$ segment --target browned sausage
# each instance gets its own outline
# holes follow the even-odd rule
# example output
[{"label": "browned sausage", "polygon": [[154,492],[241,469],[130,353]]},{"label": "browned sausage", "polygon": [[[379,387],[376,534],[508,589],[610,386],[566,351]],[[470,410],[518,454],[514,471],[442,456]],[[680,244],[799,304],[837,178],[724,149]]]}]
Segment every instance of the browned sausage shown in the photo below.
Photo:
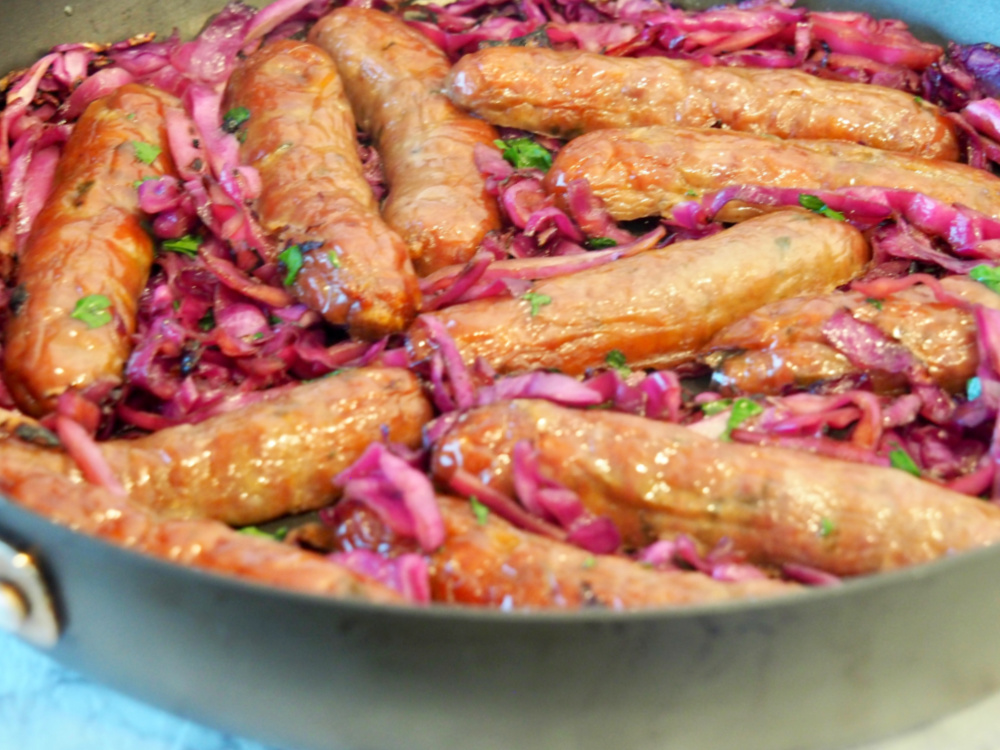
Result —
[{"label": "browned sausage", "polygon": [[[792,386],[805,388],[822,381],[862,373],[827,341],[822,328],[838,310],[847,310],[856,319],[874,325],[887,336],[899,341],[925,365],[932,380],[951,393],[964,392],[968,379],[974,376],[979,363],[976,323],[970,310],[939,302],[927,286],[913,286],[882,299],[870,301],[858,292],[836,292],[822,297],[796,298],[767,305],[720,331],[705,349],[711,353],[705,358],[715,369],[714,379],[727,392],[780,394]],[[956,276],[942,279],[943,289],[967,301],[1000,310],[1000,296],[966,277]],[[874,391],[891,394],[907,387],[905,376],[874,372],[867,373]]]},{"label": "browned sausage", "polygon": [[[716,129],[654,127],[597,131],[575,139],[559,152],[546,178],[546,188],[561,195],[569,181],[583,178],[617,220],[659,215],[670,217],[675,204],[731,185],[758,185],[815,190],[831,190],[844,187],[871,186],[920,192],[947,204],[959,203],[1000,219],[1000,179],[986,171],[961,164],[929,160],[837,141],[809,140],[788,141]],[[755,207],[729,205],[717,217],[724,221],[737,221],[761,212]]]},{"label": "browned sausage", "polygon": [[525,298],[487,299],[457,305],[419,317],[410,332],[410,347],[417,357],[429,352],[427,318],[432,317],[444,325],[468,363],[481,356],[501,372],[554,367],[572,375],[603,364],[609,351],[621,350],[630,366],[671,366],[693,358],[717,331],[769,301],[815,292],[830,291],[861,273],[870,257],[866,241],[849,225],[798,211],[784,211],[756,218],[703,240],[677,243],[588,270],[534,283]]},{"label": "browned sausage", "polygon": [[445,84],[453,102],[493,123],[568,138],[597,129],[659,125],[676,125],[706,128],[720,125],[733,130],[792,138],[842,140],[928,158],[957,160],[959,153],[954,127],[939,109],[901,91],[879,86],[821,79],[798,70],[712,66],[660,57],[622,58],[586,52],[516,47],[489,47],[458,60]]},{"label": "browned sausage", "polygon": [[372,189],[365,179],[357,148],[355,122],[333,62],[321,49],[304,42],[285,40],[263,47],[235,70],[227,89],[228,107],[245,107],[250,113],[240,154],[245,161],[258,169],[263,187],[257,207],[263,227],[277,237],[282,247],[297,245],[302,252],[303,265],[290,286],[296,297],[334,324],[346,324],[352,335],[373,340],[407,328],[419,307],[419,287],[404,241],[382,221]]},{"label": "browned sausage", "polygon": [[528,439],[535,445],[542,471],[578,493],[587,510],[615,521],[626,545],[641,547],[656,539],[686,533],[710,548],[726,536],[751,561],[766,565],[804,564],[839,575],[866,574],[932,560],[955,551],[984,546],[1000,540],[1000,507],[947,490],[896,469],[848,463],[803,452],[711,440],[681,426],[613,412],[571,410],[542,401],[514,401],[488,406],[464,414],[434,449],[433,470],[443,484],[456,465],[507,494],[512,494],[511,457],[515,442]]},{"label": "browned sausage", "polygon": [[[73,130],[57,170],[53,191],[37,218],[20,259],[12,314],[7,324],[4,357],[4,379],[20,409],[37,416],[53,410],[56,397],[69,388],[83,389],[101,383],[120,384],[124,367],[131,350],[139,295],[147,281],[153,258],[153,241],[142,227],[135,182],[173,172],[164,123],[164,109],[177,104],[172,96],[136,85],[128,85],[88,106]],[[86,321],[72,317],[77,305],[94,305],[97,316]]]},{"label": "browned sausage", "polygon": [[[371,442],[387,439],[413,447],[420,444],[422,427],[432,415],[417,378],[403,369],[359,369],[270,393],[264,400],[194,425],[178,425],[135,440],[115,440],[99,443],[102,454],[134,503],[169,518],[210,518],[234,525],[253,524],[327,505],[340,495],[331,478],[354,462]],[[63,453],[39,449],[31,461],[36,465],[78,478],[74,463]],[[7,455],[21,444],[11,441],[0,441],[0,455]]]},{"label": "browned sausage", "polygon": [[[520,530],[491,512],[482,521],[475,516],[468,501],[438,495],[438,504],[445,523],[446,537],[441,547],[429,555],[431,596],[435,602],[521,609],[575,610],[590,607],[604,607],[617,610],[683,605],[780,595],[797,591],[801,587],[771,579],[756,579],[739,582],[721,582],[701,573],[652,570],[624,557],[591,554],[575,546]],[[390,550],[399,545],[391,531],[365,506],[355,506],[338,525],[333,536],[337,543],[348,549]]]},{"label": "browned sausage", "polygon": [[201,520],[166,521],[97,486],[73,483],[69,478],[42,470],[10,453],[1,453],[0,458],[0,491],[26,509],[67,527],[152,556],[222,574],[303,592],[387,603],[403,603],[401,596],[381,584],[357,574],[318,555],[266,539],[241,534],[217,522]]},{"label": "browned sausage", "polygon": [[383,209],[384,220],[407,241],[416,270],[423,276],[445,265],[465,262],[474,254],[486,233],[501,226],[496,200],[486,192],[485,181],[472,159],[477,143],[491,147],[498,135],[490,125],[457,109],[440,91],[450,66],[446,55],[424,36],[393,16],[370,9],[343,7],[325,16],[313,28],[308,39],[328,51],[335,61],[360,127],[372,135],[383,160],[389,193]]}]

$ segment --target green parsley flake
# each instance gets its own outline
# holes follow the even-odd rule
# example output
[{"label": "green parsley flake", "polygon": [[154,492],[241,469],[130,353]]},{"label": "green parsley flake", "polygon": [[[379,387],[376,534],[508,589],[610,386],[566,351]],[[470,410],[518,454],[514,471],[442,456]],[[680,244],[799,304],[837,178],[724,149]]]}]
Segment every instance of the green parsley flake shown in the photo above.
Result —
[{"label": "green parsley flake", "polygon": [[141,141],[131,141],[135,151],[135,155],[138,160],[150,166],[162,152],[161,148],[155,145]]},{"label": "green parsley flake", "polygon": [[187,235],[178,239],[168,240],[163,241],[161,246],[163,250],[180,253],[195,258],[202,243],[202,238],[192,235]]},{"label": "green parsley flake", "polygon": [[592,569],[596,566],[597,560],[595,556],[591,555],[584,559],[582,566],[586,570]]},{"label": "green parsley flake", "polygon": [[134,181],[133,184],[134,187],[138,188],[144,183],[148,181],[156,181],[160,179],[160,176],[155,175],[151,176],[146,176],[139,180]]},{"label": "green parsley flake", "polygon": [[227,111],[223,117],[222,127],[224,131],[231,134],[235,132],[250,119],[251,113],[246,107],[239,106]]},{"label": "green parsley flake", "polygon": [[111,302],[107,296],[100,294],[92,294],[78,300],[71,315],[72,318],[82,321],[91,329],[103,326],[111,322],[112,314],[109,310]]},{"label": "green parsley flake", "polygon": [[210,308],[198,322],[199,328],[204,332],[212,331],[216,324],[213,310]]},{"label": "green parsley flake", "polygon": [[876,309],[881,311],[883,308],[883,304],[882,300],[874,298],[867,298],[866,302],[876,308]]},{"label": "green parsley flake", "polygon": [[287,272],[283,282],[284,286],[291,286],[294,282],[303,265],[303,254],[299,245],[295,244],[288,247],[279,254],[279,259],[284,265]]},{"label": "green parsley flake", "polygon": [[839,221],[845,221],[847,217],[842,213],[830,208],[817,196],[808,194],[800,194],[799,199],[799,203],[802,207],[831,219]]},{"label": "green parsley flake", "polygon": [[901,447],[897,444],[895,448],[889,452],[890,465],[894,468],[904,471],[918,477],[922,476],[920,470],[910,455]]},{"label": "green parsley flake", "polygon": [[791,238],[787,236],[782,236],[775,239],[775,243],[779,250],[784,251],[788,251],[791,246]]},{"label": "green parsley flake", "polygon": [[717,400],[708,402],[701,404],[701,411],[707,416],[712,416],[728,409],[732,406],[732,399],[719,399]]},{"label": "green parsley flake", "polygon": [[481,525],[486,525],[490,514],[489,508],[479,501],[475,496],[470,496],[470,506],[478,524]]},{"label": "green parsley flake", "polygon": [[335,268],[341,268],[341,262],[336,252],[332,251],[328,253],[328,258],[331,264]]},{"label": "green parsley flake", "polygon": [[1000,293],[1000,267],[995,267],[983,264],[973,267],[969,272],[969,277],[973,280],[983,284],[995,293]]},{"label": "green parsley flake", "polygon": [[981,379],[976,375],[968,380],[966,387],[966,396],[969,401],[973,401],[981,397],[983,392]]},{"label": "green parsley flake", "polygon": [[280,528],[273,532],[269,532],[254,526],[248,526],[238,529],[240,533],[250,536],[271,539],[277,541],[283,540],[288,533],[288,529],[284,527]]},{"label": "green parsley flake", "polygon": [[531,305],[530,314],[533,318],[537,314],[541,307],[552,303],[552,298],[548,295],[531,292],[529,291],[521,297]]},{"label": "green parsley flake", "polygon": [[550,152],[536,143],[531,138],[524,137],[508,140],[495,140],[494,144],[502,150],[503,158],[512,164],[515,168],[522,169],[534,168],[543,171],[548,171],[552,163],[552,157]]},{"label": "green parsley flake", "polygon": [[621,350],[615,349],[608,352],[605,358],[605,362],[611,367],[618,371],[621,375],[626,377],[631,374],[631,370],[627,365],[627,359],[625,354]]},{"label": "green parsley flake", "polygon": [[724,441],[729,441],[732,430],[739,426],[748,419],[763,412],[763,407],[759,404],[747,398],[738,398],[733,402],[731,412],[725,429],[720,439]]},{"label": "green parsley flake", "polygon": [[826,538],[833,534],[836,528],[833,520],[827,517],[820,518],[818,533],[821,538]]},{"label": "green parsley flake", "polygon": [[591,249],[604,249],[614,247],[616,247],[618,243],[614,239],[606,237],[594,237],[586,240],[585,245]]}]

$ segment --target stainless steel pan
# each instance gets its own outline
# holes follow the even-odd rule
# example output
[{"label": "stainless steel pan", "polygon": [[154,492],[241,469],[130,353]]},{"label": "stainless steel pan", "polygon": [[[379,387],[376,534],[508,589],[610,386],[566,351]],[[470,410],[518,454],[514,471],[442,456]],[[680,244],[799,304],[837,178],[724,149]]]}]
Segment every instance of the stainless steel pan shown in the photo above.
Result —
[{"label": "stainless steel pan", "polygon": [[[50,652],[55,658],[121,690],[185,716],[284,747],[421,750],[700,749],[784,750],[843,746],[899,731],[952,711],[1000,688],[1000,548],[778,601],[632,614],[521,615],[448,609],[388,609],[321,599],[239,582],[152,560],[61,529],[0,499],[0,539],[25,554],[5,570],[0,563],[0,582],[16,580],[33,597],[33,633],[45,640],[44,615],[49,604],[31,581],[29,561],[37,563],[50,591],[61,631]],[[5,0],[0,7],[0,70],[26,64],[55,42],[117,38],[153,28],[192,35],[219,3],[215,0],[57,0]],[[926,36],[966,41],[1000,40],[1000,2],[873,0],[821,3],[826,8],[857,9],[907,19]],[[12,602],[14,586],[0,591]]]}]

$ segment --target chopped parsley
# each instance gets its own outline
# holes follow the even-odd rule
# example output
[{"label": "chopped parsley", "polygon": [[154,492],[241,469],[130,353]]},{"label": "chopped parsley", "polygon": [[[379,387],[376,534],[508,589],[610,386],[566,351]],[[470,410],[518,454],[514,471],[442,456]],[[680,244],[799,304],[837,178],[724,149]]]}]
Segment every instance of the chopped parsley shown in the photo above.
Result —
[{"label": "chopped parsley", "polygon": [[163,241],[161,246],[163,250],[180,253],[195,258],[202,243],[202,238],[192,235],[187,235],[177,239],[167,240]]},{"label": "chopped parsley", "polygon": [[533,318],[537,314],[542,306],[551,304],[552,298],[548,295],[528,291],[521,297],[531,305],[530,314]]},{"label": "chopped parsley", "polygon": [[616,370],[623,376],[627,376],[631,374],[631,370],[627,365],[627,360],[626,356],[621,350],[613,349],[605,356],[605,361],[608,365]]},{"label": "chopped parsley", "polygon": [[239,529],[239,532],[250,536],[265,538],[280,541],[284,539],[288,532],[288,529],[284,527],[280,528],[273,532],[269,532],[254,526],[248,526]]},{"label": "chopped parsley", "polygon": [[531,138],[523,137],[509,140],[495,140],[494,144],[502,150],[503,158],[516,168],[521,169],[532,168],[547,172],[552,163],[552,157],[549,151],[536,143]]},{"label": "chopped parsley", "polygon": [[732,430],[739,426],[748,419],[763,412],[763,406],[750,399],[741,397],[736,399],[733,403],[731,412],[724,431],[719,438],[724,441],[729,441]]},{"label": "chopped parsley", "polygon": [[112,314],[109,309],[112,303],[107,296],[100,294],[92,294],[78,300],[71,315],[72,318],[82,321],[90,328],[98,328],[111,322]]},{"label": "chopped parsley", "polygon": [[831,518],[825,517],[820,519],[818,531],[820,538],[826,538],[833,534],[836,528],[835,524]]},{"label": "chopped parsley", "polygon": [[882,300],[875,298],[867,298],[866,302],[876,308],[876,309],[881,311],[883,308],[883,304]]},{"label": "chopped parsley", "polygon": [[226,132],[231,134],[236,133],[236,131],[250,119],[251,113],[246,107],[240,106],[229,110],[223,115],[222,129]]},{"label": "chopped parsley", "polygon": [[617,241],[611,238],[605,237],[594,237],[586,240],[585,245],[591,249],[602,249],[614,247],[618,245]]},{"label": "chopped parsley", "polygon": [[596,566],[597,560],[595,556],[589,555],[583,560],[582,567],[587,570],[592,569]]},{"label": "chopped parsley", "polygon": [[889,452],[890,465],[894,468],[904,471],[918,477],[921,475],[920,469],[909,454],[902,447],[897,444],[895,448]]},{"label": "chopped parsley", "polygon": [[141,141],[131,141],[133,146],[136,158],[147,165],[151,165],[162,152],[161,148],[155,145]]},{"label": "chopped parsley", "polygon": [[286,275],[283,281],[284,286],[291,286],[297,277],[303,265],[303,254],[299,245],[295,244],[288,247],[279,254],[279,259],[284,265],[286,269]]},{"label": "chopped parsley", "polygon": [[490,512],[488,507],[478,500],[475,496],[470,496],[470,506],[478,524],[481,525],[485,525],[488,521]]},{"label": "chopped parsley", "polygon": [[331,264],[335,268],[341,268],[341,262],[339,257],[335,251],[328,252],[328,258]]},{"label": "chopped parsley", "polygon": [[969,277],[975,281],[983,284],[996,293],[1000,293],[1000,267],[996,267],[983,264],[973,267],[969,272]]},{"label": "chopped parsley", "polygon": [[732,406],[732,399],[719,399],[717,400],[708,402],[701,404],[701,411],[707,416],[712,416],[728,409]]},{"label": "chopped parsley", "polygon": [[213,309],[209,309],[198,322],[199,327],[201,331],[206,332],[211,331],[216,326]]},{"label": "chopped parsley", "polygon": [[842,213],[830,208],[817,196],[808,194],[800,194],[799,199],[799,203],[802,207],[831,219],[839,221],[845,221],[847,217]]},{"label": "chopped parsley", "polygon": [[160,176],[154,175],[150,176],[146,176],[139,180],[134,181],[133,184],[134,187],[138,188],[144,183],[148,181],[156,181],[160,179]]}]

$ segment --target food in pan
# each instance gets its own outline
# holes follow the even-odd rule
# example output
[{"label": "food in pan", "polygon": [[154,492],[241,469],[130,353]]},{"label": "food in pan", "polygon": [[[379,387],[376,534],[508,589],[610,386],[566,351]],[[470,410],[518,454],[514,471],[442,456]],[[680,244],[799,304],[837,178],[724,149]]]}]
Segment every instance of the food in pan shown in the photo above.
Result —
[{"label": "food in pan", "polygon": [[163,557],[305,591],[386,602],[459,604],[514,609],[640,608],[784,595],[991,544],[1000,536],[995,430],[1000,404],[1000,223],[993,165],[1000,162],[1000,107],[982,61],[1000,65],[992,47],[938,47],[917,41],[899,24],[763,1],[695,13],[656,3],[515,2],[363,7],[281,0],[259,12],[233,1],[193,40],[139,38],[111,45],[66,45],[4,80],[7,106],[0,115],[1,265],[6,275],[0,488],[11,500],[75,528]]}]

